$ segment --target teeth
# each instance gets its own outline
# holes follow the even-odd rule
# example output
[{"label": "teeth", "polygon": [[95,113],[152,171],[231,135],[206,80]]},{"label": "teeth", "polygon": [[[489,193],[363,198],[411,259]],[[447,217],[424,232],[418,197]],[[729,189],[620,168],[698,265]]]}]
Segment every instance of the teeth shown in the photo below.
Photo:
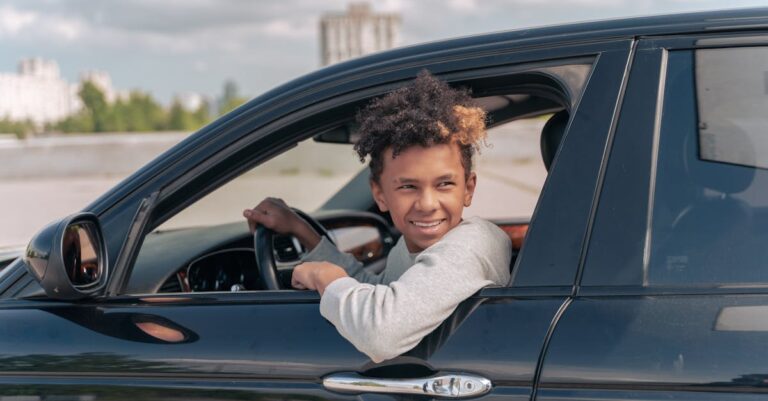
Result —
[{"label": "teeth", "polygon": [[413,221],[412,223],[417,226],[422,227],[433,227],[438,225],[443,221],[441,220],[439,221],[438,221],[430,223]]}]

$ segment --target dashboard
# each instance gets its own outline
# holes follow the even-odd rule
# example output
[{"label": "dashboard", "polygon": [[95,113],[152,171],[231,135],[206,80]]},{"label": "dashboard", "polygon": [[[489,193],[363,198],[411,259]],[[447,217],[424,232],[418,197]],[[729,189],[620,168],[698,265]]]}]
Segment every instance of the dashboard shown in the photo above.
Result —
[{"label": "dashboard", "polygon": [[[244,221],[216,226],[190,228],[151,233],[147,235],[136,262],[126,290],[127,294],[227,291],[246,291],[261,290],[265,288],[260,278],[255,257],[253,238]],[[327,230],[331,239],[342,251],[350,253],[363,263],[371,272],[378,272],[384,268],[388,252],[394,245],[399,234],[391,229],[384,219],[373,213],[354,211],[332,211],[313,215]],[[294,237],[287,235],[274,235],[272,250],[278,270],[278,278],[284,288],[290,288],[290,278],[293,268],[307,252]]]}]

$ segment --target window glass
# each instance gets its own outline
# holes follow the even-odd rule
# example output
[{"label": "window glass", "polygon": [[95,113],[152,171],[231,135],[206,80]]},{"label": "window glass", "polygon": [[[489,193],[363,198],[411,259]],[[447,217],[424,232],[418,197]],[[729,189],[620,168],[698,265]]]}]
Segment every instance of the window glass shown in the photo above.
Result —
[{"label": "window glass", "polygon": [[704,160],[764,168],[768,168],[768,137],[765,133],[765,128],[768,122],[768,95],[768,70],[768,51],[764,48],[735,48],[731,49],[701,50],[695,53],[695,67],[697,103],[699,116],[698,129],[700,157]]},{"label": "window glass", "polygon": [[768,58],[768,48],[737,48],[671,52],[669,59],[651,218],[650,245],[644,280],[646,285],[743,285],[768,282],[768,171],[761,169],[768,160],[768,135],[765,131],[767,115],[766,78],[764,67]]}]

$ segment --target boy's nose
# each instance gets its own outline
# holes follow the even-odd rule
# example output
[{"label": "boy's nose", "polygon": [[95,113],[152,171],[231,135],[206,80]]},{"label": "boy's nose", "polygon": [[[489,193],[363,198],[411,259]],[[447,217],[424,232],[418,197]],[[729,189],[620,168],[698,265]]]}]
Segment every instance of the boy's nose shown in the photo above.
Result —
[{"label": "boy's nose", "polygon": [[429,212],[433,211],[437,209],[438,201],[436,194],[433,191],[427,190],[422,192],[416,204],[418,210],[424,212]]}]

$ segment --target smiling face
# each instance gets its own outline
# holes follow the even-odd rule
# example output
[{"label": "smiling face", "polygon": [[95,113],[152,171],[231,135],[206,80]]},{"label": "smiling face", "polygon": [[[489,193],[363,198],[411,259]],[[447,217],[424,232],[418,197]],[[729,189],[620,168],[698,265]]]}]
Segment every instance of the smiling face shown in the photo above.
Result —
[{"label": "smiling face", "polygon": [[392,159],[392,148],[387,148],[383,155],[384,165],[378,182],[372,181],[371,185],[374,198],[380,210],[389,212],[395,225],[403,235],[409,252],[420,252],[438,241],[451,229],[461,222],[463,209],[471,204],[476,181],[475,173],[471,173],[466,177],[459,146],[455,143],[434,145],[427,147],[413,146],[404,150]]}]

